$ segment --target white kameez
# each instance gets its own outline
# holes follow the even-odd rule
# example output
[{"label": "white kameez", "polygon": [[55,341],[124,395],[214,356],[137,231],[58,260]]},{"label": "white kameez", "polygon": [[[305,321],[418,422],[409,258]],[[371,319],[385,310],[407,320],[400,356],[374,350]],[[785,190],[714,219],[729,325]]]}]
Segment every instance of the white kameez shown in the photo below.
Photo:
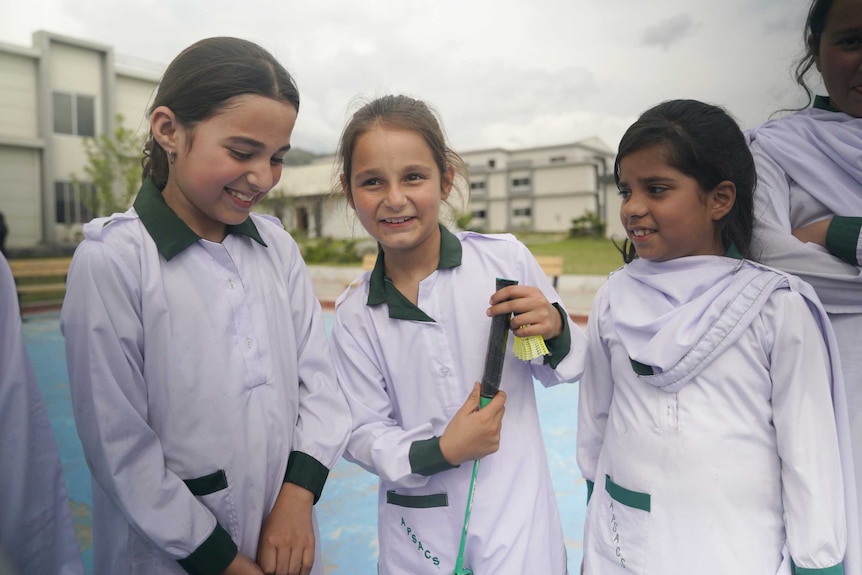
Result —
[{"label": "white kameez", "polygon": [[[380,546],[379,565],[382,575],[420,575],[424,573],[451,573],[457,555],[472,467],[471,462],[427,476],[412,472],[409,454],[412,443],[440,435],[482,376],[491,319],[485,314],[498,277],[539,287],[551,304],[561,300],[526,247],[509,235],[488,236],[464,232],[456,234],[463,249],[461,265],[437,270],[419,283],[418,306],[433,322],[390,318],[390,304],[367,305],[372,272],[367,272],[338,299],[332,341],[336,370],[352,410],[354,429],[344,456],[380,477],[378,526]],[[500,388],[507,396],[499,451],[481,459],[469,528],[464,565],[479,575],[566,574],[565,544],[538,419],[533,377],[546,386],[577,380],[582,372],[585,341],[582,331],[569,320],[572,347],[555,369],[540,358],[527,363],[512,356],[510,336]]]},{"label": "white kameez", "polygon": [[[848,573],[862,573],[862,531],[858,522],[862,514],[862,354],[858,351],[862,340],[862,267],[841,260],[817,244],[801,242],[790,234],[793,230],[832,216],[862,217],[862,120],[843,113],[811,108],[785,118],[768,122],[747,133],[756,165],[758,182],[755,197],[754,257],[771,266],[799,276],[813,287],[829,316],[836,335],[846,388],[849,433],[855,468],[856,494],[848,494],[849,545],[847,559],[852,568]],[[857,261],[862,261],[862,234],[855,241]]]},{"label": "white kameez", "polygon": [[56,440],[23,339],[21,319],[13,276],[5,258],[0,253],[0,468],[0,555],[4,555],[20,575],[83,575],[83,565],[75,534]]},{"label": "white kameez", "polygon": [[805,569],[834,569],[844,558],[847,537],[842,467],[831,393],[840,404],[843,391],[829,324],[810,287],[794,278],[742,260],[711,256],[695,256],[657,263],[639,259],[614,273],[596,295],[587,330],[588,356],[579,396],[578,463],[586,479],[595,483],[586,518],[584,549],[586,573],[593,575],[622,574],[701,575],[790,575],[792,561]]},{"label": "white kameez", "polygon": [[[260,530],[282,486],[291,452],[303,452],[330,470],[341,455],[349,427],[349,411],[335,379],[320,307],[296,243],[275,219],[255,214],[250,216],[267,248],[245,235],[230,234],[220,243],[199,239],[167,261],[134,209],[88,223],[70,269],[62,319],[77,427],[94,481],[93,521],[95,573],[108,575],[185,573],[177,561],[188,557],[213,535],[217,524],[225,530],[243,554],[256,558]],[[315,519],[315,573],[324,573]]]}]

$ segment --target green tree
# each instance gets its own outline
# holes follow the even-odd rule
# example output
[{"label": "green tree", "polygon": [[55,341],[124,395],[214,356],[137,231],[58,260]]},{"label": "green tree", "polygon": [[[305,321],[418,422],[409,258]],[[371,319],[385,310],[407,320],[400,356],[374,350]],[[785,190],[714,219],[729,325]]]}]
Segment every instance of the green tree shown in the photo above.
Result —
[{"label": "green tree", "polygon": [[[142,179],[141,161],[144,138],[123,125],[124,117],[117,114],[113,131],[100,134],[94,138],[85,138],[83,142],[87,163],[83,170],[92,186],[92,193],[82,197],[82,201],[89,207],[95,216],[102,216],[127,209],[140,186]],[[73,173],[72,180],[82,189],[81,180]]]}]

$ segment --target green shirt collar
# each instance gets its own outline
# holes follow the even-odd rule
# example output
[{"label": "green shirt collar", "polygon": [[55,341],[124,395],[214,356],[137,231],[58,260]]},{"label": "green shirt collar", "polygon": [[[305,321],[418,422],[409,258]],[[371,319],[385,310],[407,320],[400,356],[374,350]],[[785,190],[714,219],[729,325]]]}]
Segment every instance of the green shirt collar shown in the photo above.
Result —
[{"label": "green shirt collar", "polygon": [[[389,310],[389,318],[433,322],[431,318],[398,291],[384,272],[384,254],[382,249],[378,249],[378,257],[369,279],[369,293],[366,305],[372,306],[387,303]],[[441,232],[439,261],[437,269],[450,269],[461,265],[462,253],[462,247],[459,239],[446,228],[438,223]]]},{"label": "green shirt collar", "polygon": [[[168,261],[201,239],[167,204],[152,179],[147,177],[138,193],[133,205],[142,222],[156,244],[159,251]],[[227,234],[240,234],[248,236],[263,246],[267,248],[250,216],[243,223],[236,225],[226,225]]]},{"label": "green shirt collar", "polygon": [[743,259],[742,255],[735,244],[736,243],[731,243],[727,250],[726,249],[725,257],[736,259]]},{"label": "green shirt collar", "polygon": [[840,112],[832,106],[829,97],[825,96],[818,95],[814,97],[813,108],[834,112]]}]

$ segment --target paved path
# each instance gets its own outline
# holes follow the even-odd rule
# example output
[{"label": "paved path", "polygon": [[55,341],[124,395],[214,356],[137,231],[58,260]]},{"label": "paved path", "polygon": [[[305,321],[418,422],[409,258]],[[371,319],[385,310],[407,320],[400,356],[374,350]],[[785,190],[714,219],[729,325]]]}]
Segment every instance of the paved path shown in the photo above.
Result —
[{"label": "paved path", "polygon": [[[567,311],[574,317],[584,321],[589,313],[593,297],[596,291],[606,280],[606,276],[578,275],[564,275],[559,277],[557,290]],[[345,267],[309,265],[309,271],[319,299],[327,306],[331,305],[348,284],[362,273],[362,268],[349,266]]]}]

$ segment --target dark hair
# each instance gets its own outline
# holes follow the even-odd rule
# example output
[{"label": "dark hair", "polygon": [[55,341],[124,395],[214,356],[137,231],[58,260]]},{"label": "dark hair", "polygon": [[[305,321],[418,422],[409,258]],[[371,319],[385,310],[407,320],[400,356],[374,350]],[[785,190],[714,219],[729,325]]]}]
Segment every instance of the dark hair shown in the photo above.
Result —
[{"label": "dark hair", "polygon": [[341,171],[348,186],[352,172],[353,154],[357,138],[377,125],[392,128],[414,131],[421,135],[429,147],[442,178],[446,177],[447,166],[453,166],[456,177],[460,175],[468,183],[469,178],[466,166],[462,158],[446,144],[445,134],[436,114],[427,103],[404,95],[387,95],[375,99],[365,104],[355,112],[343,130],[336,153],[336,165],[340,165]]},{"label": "dark hair", "polygon": [[[192,128],[228,107],[232,98],[248,94],[259,95],[288,103],[299,110],[299,94],[293,79],[283,66],[265,49],[252,42],[232,37],[214,37],[199,41],[184,50],[171,62],[160,81],[154,101],[149,110],[148,115],[161,105],[171,109],[180,123],[187,128]],[[144,147],[143,178],[152,178],[160,189],[164,186],[168,177],[168,157],[150,133]]]},{"label": "dark hair", "polygon": [[[644,112],[622,137],[614,166],[615,182],[619,184],[621,159],[632,153],[653,146],[661,146],[666,150],[668,165],[694,179],[703,191],[710,191],[723,181],[730,181],[736,185],[736,199],[730,212],[717,222],[724,249],[734,244],[744,258],[750,257],[752,233],[754,220],[753,207],[753,192],[756,181],[754,161],[744,136],[737,123],[723,108],[694,100],[674,100],[664,102]],[[626,240],[620,249],[627,264],[637,256],[632,245]]]},{"label": "dark hair", "polygon": [[803,31],[803,41],[805,48],[805,53],[796,64],[794,75],[797,84],[801,86],[807,95],[808,100],[805,106],[807,108],[813,100],[813,93],[805,81],[805,76],[815,64],[828,15],[834,3],[834,0],[812,0],[805,23]]}]

